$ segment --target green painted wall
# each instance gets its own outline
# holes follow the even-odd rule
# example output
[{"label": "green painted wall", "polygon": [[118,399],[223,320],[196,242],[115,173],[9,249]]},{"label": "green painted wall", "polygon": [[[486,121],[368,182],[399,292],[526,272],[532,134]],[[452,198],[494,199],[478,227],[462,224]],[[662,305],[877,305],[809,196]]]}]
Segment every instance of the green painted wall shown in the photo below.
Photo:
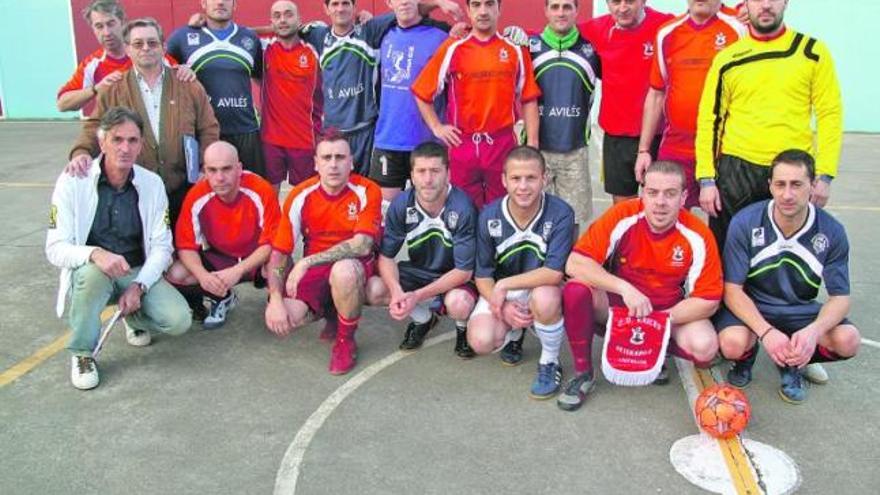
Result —
[{"label": "green painted wall", "polygon": [[[876,29],[875,21],[880,15],[880,1],[863,1],[853,5],[829,0],[790,0],[785,17],[786,24],[799,31],[817,38],[828,45],[834,59],[843,97],[845,129],[850,132],[880,132],[880,105],[872,93],[876,82],[880,77],[880,43],[871,40]],[[648,0],[648,5],[658,10],[676,13],[683,13],[687,7],[687,0]],[[608,13],[605,1],[597,0],[594,6],[597,14]],[[724,0],[727,5],[734,5],[740,1]]]},{"label": "green painted wall", "polygon": [[5,118],[76,118],[78,113],[60,113],[55,106],[55,96],[57,91],[72,74],[75,66],[72,44],[70,4],[69,0],[0,0],[0,80]]}]

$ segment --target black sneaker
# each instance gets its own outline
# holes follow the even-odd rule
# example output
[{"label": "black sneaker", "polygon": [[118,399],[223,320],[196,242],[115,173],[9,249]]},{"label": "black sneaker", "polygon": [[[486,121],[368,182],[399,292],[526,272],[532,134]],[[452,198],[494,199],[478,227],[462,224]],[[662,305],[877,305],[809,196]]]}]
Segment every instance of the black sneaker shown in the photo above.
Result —
[{"label": "black sneaker", "polygon": [[748,386],[752,380],[752,369],[757,357],[757,347],[752,352],[750,356],[745,359],[733,361],[734,365],[728,372],[726,378],[727,382],[734,387],[742,389]]},{"label": "black sneaker", "polygon": [[475,351],[471,348],[467,341],[466,329],[456,327],[456,342],[454,351],[457,356],[462,359],[473,359],[476,355]]},{"label": "black sneaker", "polygon": [[438,320],[437,316],[432,313],[431,318],[427,323],[419,324],[414,322],[410,322],[406,330],[404,338],[399,347],[400,350],[414,350],[420,348],[424,341],[426,334],[437,324]]},{"label": "black sneaker", "polygon": [[500,356],[502,363],[507,366],[515,366],[521,363],[523,356],[522,347],[525,335],[525,331],[521,329],[521,336],[517,339],[509,341],[500,351]]},{"label": "black sneaker", "polygon": [[191,307],[192,317],[193,321],[200,323],[203,323],[209,314],[208,310],[204,304],[200,302],[201,303],[196,304]]},{"label": "black sneaker", "polygon": [[574,411],[580,408],[585,401],[587,396],[594,387],[596,382],[592,372],[588,371],[574,376],[566,385],[563,391],[557,398],[557,406],[561,409],[567,411]]}]

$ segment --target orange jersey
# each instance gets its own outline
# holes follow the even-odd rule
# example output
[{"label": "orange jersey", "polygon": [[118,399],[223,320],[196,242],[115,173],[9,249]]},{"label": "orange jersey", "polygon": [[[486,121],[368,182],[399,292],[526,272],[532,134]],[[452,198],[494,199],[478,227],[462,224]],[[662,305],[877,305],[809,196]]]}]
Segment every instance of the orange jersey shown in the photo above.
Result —
[{"label": "orange jersey", "polygon": [[302,239],[304,246],[304,257],[321,252],[351,238],[358,233],[369,235],[378,241],[381,221],[381,188],[370,180],[352,173],[346,186],[337,195],[330,195],[321,186],[319,176],[314,176],[300,183],[291,190],[284,202],[281,221],[272,244],[275,249],[286,254],[292,254],[297,239]]},{"label": "orange jersey", "polygon": [[447,110],[446,121],[466,134],[481,132],[492,133],[512,126],[516,120],[515,109],[518,102],[528,102],[537,99],[541,94],[533,73],[530,53],[497,34],[487,41],[481,41],[470,35],[462,39],[450,38],[443,43],[422,71],[411,89],[416,97],[426,102],[432,102],[436,96],[447,90]]},{"label": "orange jersey", "polygon": [[112,57],[103,50],[102,47],[89,55],[79,63],[72,77],[58,90],[57,97],[71,90],[79,90],[95,86],[99,82],[108,75],[116,71],[123,72],[127,70],[131,67],[131,61],[127,55],[117,59]]},{"label": "orange jersey", "polygon": [[650,78],[651,87],[666,92],[665,105],[666,127],[663,134],[662,154],[694,157],[695,151],[696,125],[699,103],[707,73],[716,54],[746,34],[746,27],[733,16],[720,12],[702,25],[695,24],[687,14],[677,17],[659,28]]},{"label": "orange jersey", "polygon": [[176,225],[174,238],[177,249],[186,250],[213,249],[227,255],[238,258],[245,258],[262,245],[270,244],[275,235],[280,219],[280,209],[277,197],[271,184],[254,173],[245,171],[242,175],[239,195],[230,203],[225,203],[214,193],[206,179],[202,178],[187,193]]},{"label": "orange jersey", "polygon": [[651,231],[644,214],[641,199],[632,199],[613,206],[594,222],[574,246],[573,251],[588,257],[605,266],[608,271],[630,283],[650,299],[655,309],[665,310],[673,306],[686,297],[695,297],[711,300],[720,300],[722,296],[722,275],[721,262],[714,237],[706,225],[690,212],[681,209],[676,225],[666,232],[658,234]]}]

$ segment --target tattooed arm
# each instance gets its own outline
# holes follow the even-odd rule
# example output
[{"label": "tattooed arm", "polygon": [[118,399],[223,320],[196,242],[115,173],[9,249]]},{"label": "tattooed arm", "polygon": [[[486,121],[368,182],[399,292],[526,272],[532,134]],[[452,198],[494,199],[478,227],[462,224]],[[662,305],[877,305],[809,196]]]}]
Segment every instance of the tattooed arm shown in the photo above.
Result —
[{"label": "tattooed arm", "polygon": [[286,285],[287,292],[290,297],[295,298],[297,287],[300,281],[310,267],[331,264],[344,259],[353,259],[369,255],[373,247],[374,241],[371,236],[363,234],[355,234],[352,238],[336,245],[326,250],[303,258],[296,262],[287,280]]}]

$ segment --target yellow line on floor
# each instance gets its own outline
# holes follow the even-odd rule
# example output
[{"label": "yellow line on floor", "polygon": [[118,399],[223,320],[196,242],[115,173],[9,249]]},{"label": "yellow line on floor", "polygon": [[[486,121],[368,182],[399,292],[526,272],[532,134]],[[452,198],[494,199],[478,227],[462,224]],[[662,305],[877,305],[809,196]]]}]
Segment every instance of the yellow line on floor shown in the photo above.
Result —
[{"label": "yellow line on floor", "polygon": [[[764,493],[758,484],[739,437],[728,439],[717,439],[719,446],[728,468],[736,493],[740,495],[758,495]],[[700,392],[716,383],[709,370],[694,368],[695,381]]]},{"label": "yellow line on floor", "polygon": [[0,182],[0,187],[15,188],[37,188],[46,189],[54,187],[54,184],[50,183],[24,182]]},{"label": "yellow line on floor", "polygon": [[[4,371],[0,375],[0,388],[16,380],[34,369],[42,363],[56,354],[64,348],[71,332],[68,330],[62,335],[47,345],[38,350],[31,355]],[[107,321],[113,314],[115,310],[115,306],[108,306],[101,314],[101,319],[102,323]]]}]

